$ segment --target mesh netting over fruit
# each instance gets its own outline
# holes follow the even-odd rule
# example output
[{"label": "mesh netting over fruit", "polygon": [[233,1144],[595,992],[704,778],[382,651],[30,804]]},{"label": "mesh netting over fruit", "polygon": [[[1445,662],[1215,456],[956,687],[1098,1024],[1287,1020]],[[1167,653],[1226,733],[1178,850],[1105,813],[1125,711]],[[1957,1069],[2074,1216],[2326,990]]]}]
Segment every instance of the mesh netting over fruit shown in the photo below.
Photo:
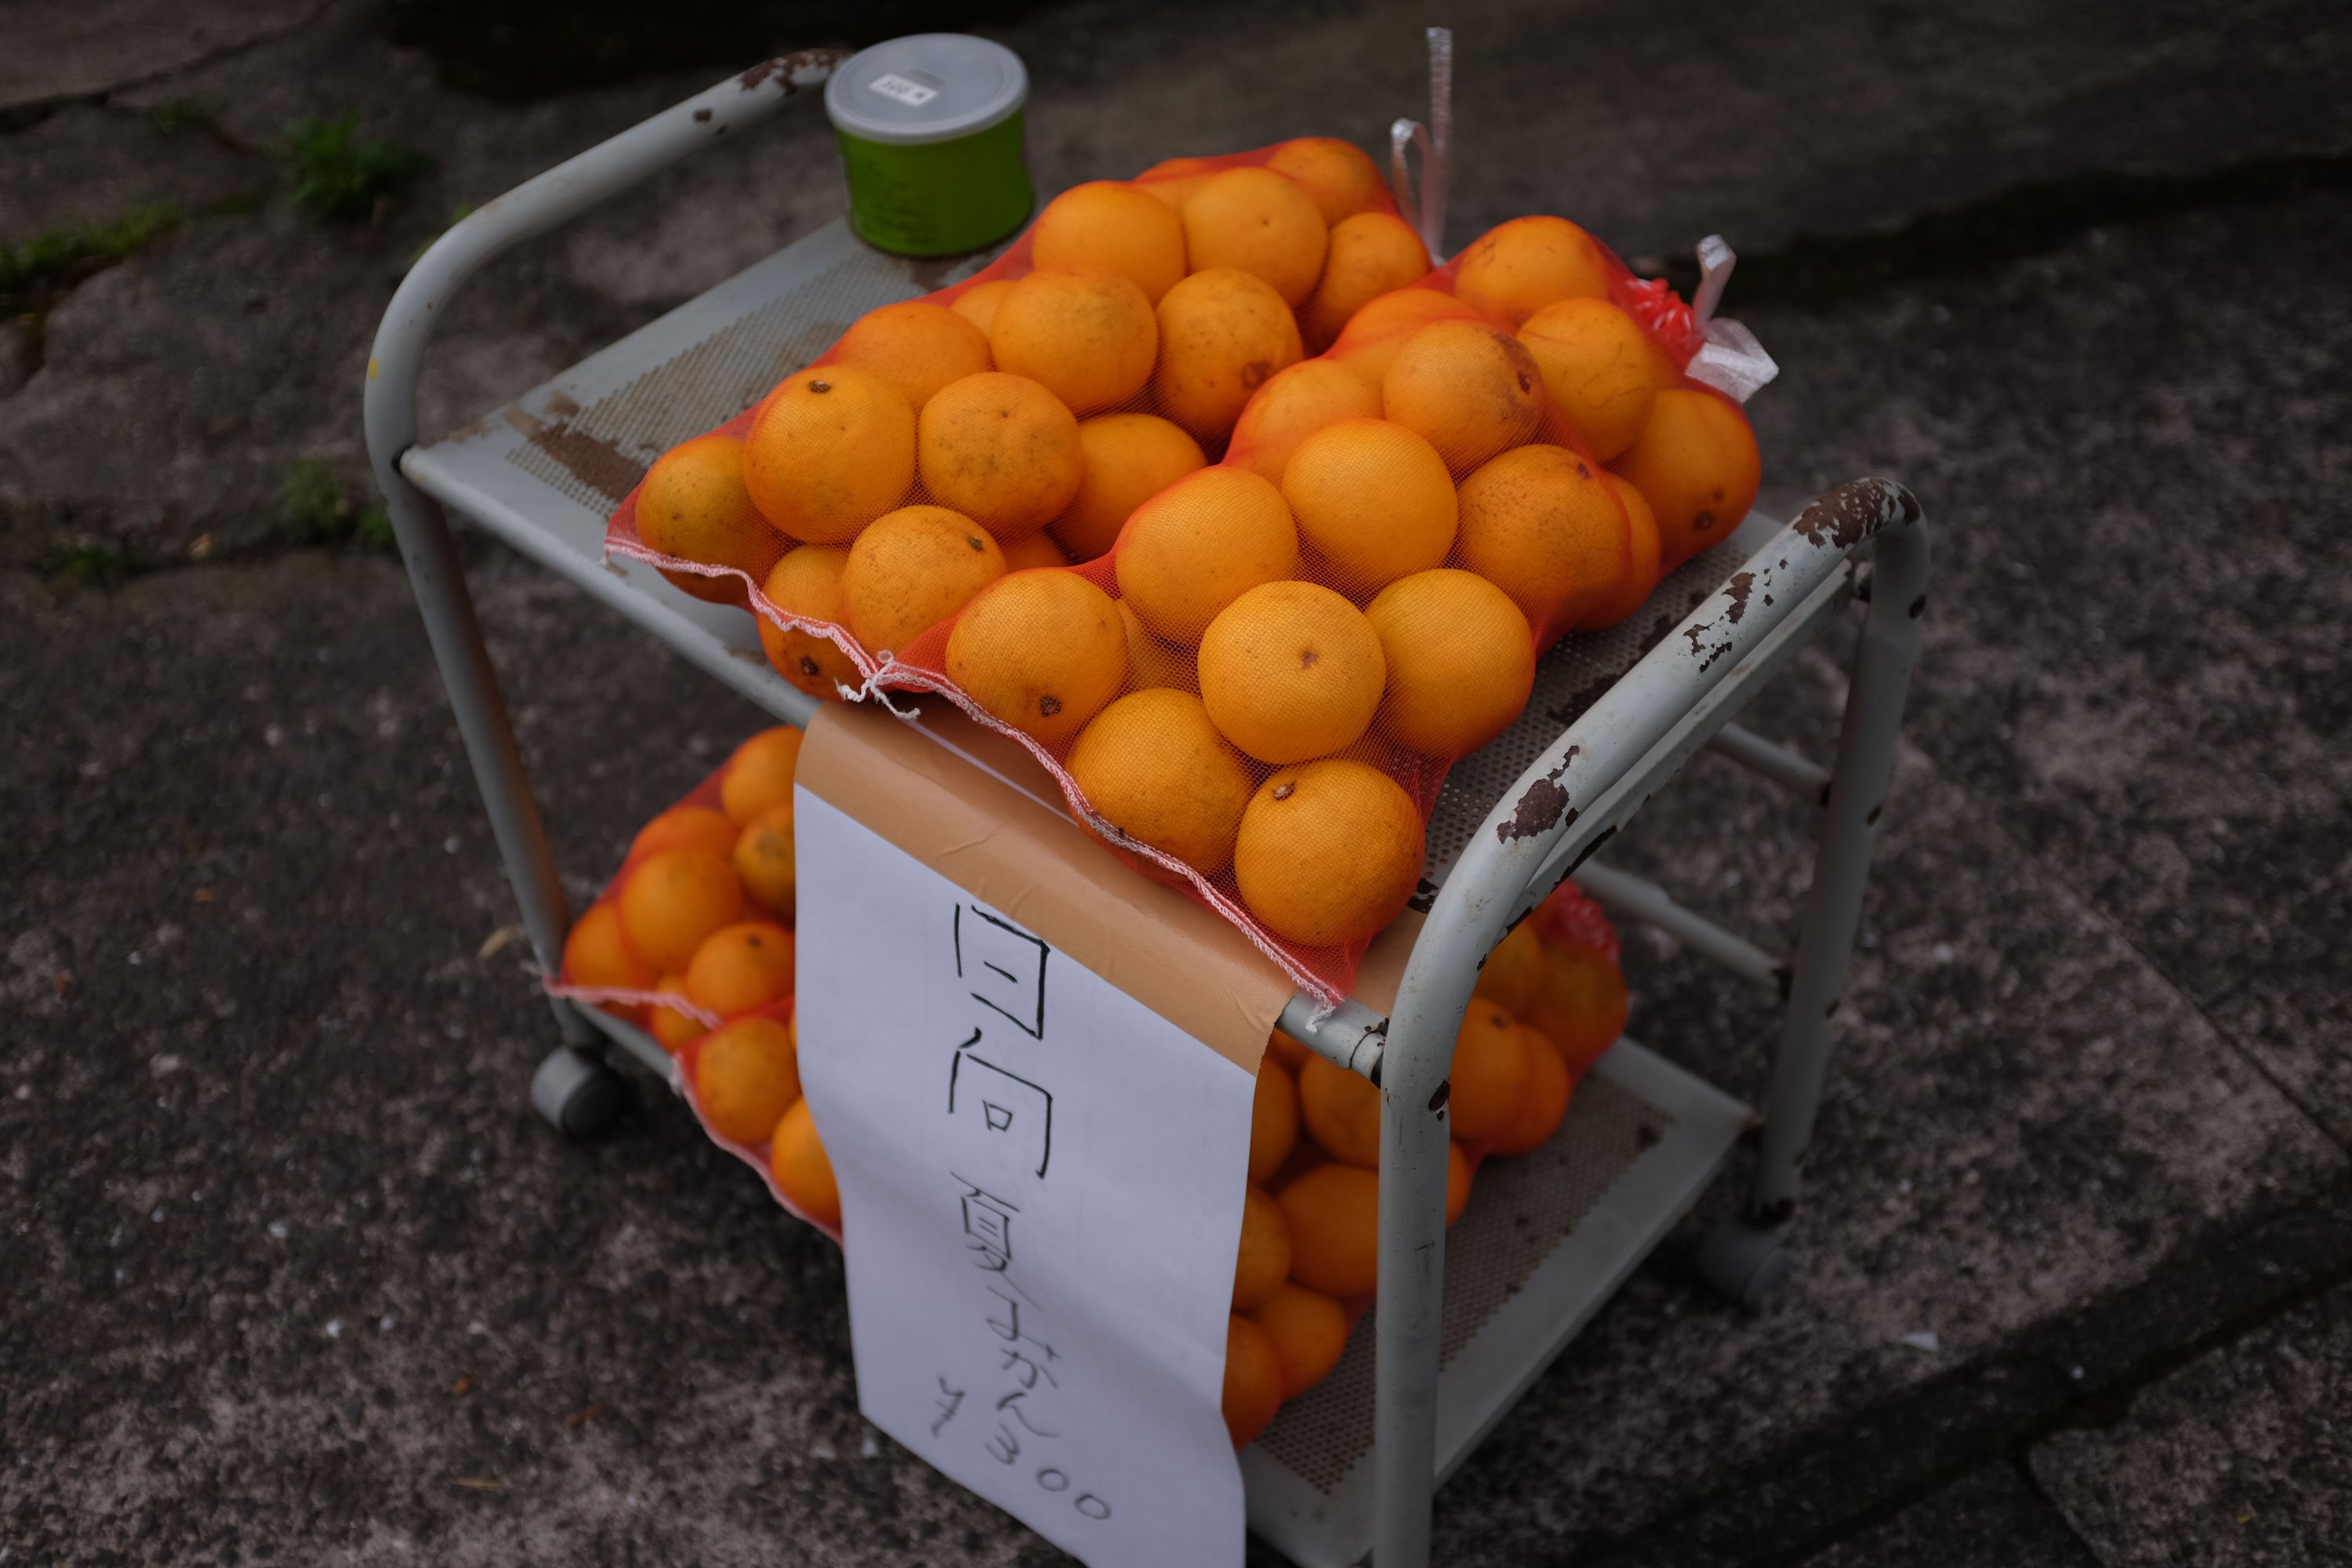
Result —
[{"label": "mesh netting over fruit", "polygon": [[561,972],[548,984],[552,993],[598,1007],[648,1031],[674,1058],[680,1086],[712,1139],[764,1174],[774,1195],[791,1211],[839,1238],[839,1205],[831,1170],[800,1087],[795,991],[796,864],[792,791],[802,735],[782,726],[751,737],[718,772],[639,828],[619,871],[568,932]]},{"label": "mesh netting over fruit", "polygon": [[1140,871],[1191,888],[1316,994],[1344,996],[1367,942],[1404,908],[1423,870],[1425,824],[1449,763],[1498,735],[1526,704],[1538,653],[1565,633],[1610,626],[1636,610],[1665,571],[1730,532],[1755,498],[1759,457],[1740,406],[1684,374],[1702,338],[1689,308],[1563,217],[1528,216],[1499,226],[1438,270],[1360,150],[1313,138],[1233,157],[1171,160],[1131,182],[1091,182],[1058,196],[1002,258],[968,282],[873,311],[737,420],[666,453],[611,521],[609,549],[657,564],[686,591],[755,612],[770,660],[794,685],[827,700],[886,690],[936,691],[1023,741],[1056,776],[1078,821]]}]

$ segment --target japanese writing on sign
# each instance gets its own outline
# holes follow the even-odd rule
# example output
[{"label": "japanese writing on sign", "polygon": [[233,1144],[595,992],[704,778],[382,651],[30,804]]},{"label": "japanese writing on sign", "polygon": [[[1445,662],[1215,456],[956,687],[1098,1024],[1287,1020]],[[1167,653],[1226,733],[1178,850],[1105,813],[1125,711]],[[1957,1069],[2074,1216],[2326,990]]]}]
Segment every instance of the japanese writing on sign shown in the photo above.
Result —
[{"label": "japanese writing on sign", "polygon": [[1043,941],[970,900],[958,900],[949,916],[955,973],[972,1003],[970,1031],[945,1054],[947,1127],[940,1145],[947,1165],[941,1212],[976,1279],[973,1307],[987,1333],[979,1377],[938,1375],[941,1410],[931,1435],[941,1437],[976,1389],[982,1405],[967,1426],[989,1459],[1034,1480],[1045,1493],[1065,1495],[1080,1518],[1099,1521],[1112,1517],[1113,1505],[1073,1479],[1085,1461],[1067,1453],[1054,1411],[1066,1367],[1051,1342],[1052,1314],[1022,1280],[1024,1273],[1050,1274],[1050,1262],[1028,1271],[1015,1267],[1031,1238],[1021,1220],[1024,1205],[1042,1191],[1052,1169],[1054,1111],[1046,1000],[1051,950]]},{"label": "japanese writing on sign", "polygon": [[1254,1084],[1248,1073],[1127,995],[1044,932],[903,852],[804,787],[795,811],[801,908],[798,1000],[803,1079],[841,1188],[852,1337],[861,1410],[918,1456],[1089,1564],[1181,1568],[1241,1562],[1244,1499],[1218,1403]]}]

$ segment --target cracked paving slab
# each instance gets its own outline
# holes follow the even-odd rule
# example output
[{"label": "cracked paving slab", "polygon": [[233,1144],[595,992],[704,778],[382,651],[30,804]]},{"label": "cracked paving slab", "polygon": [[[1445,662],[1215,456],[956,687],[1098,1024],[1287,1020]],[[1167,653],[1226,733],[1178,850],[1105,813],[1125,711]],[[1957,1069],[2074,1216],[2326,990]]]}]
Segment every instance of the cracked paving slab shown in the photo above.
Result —
[{"label": "cracked paving slab", "polygon": [[1864,300],[1833,315],[1776,310],[1750,313],[1787,373],[1754,406],[1774,497],[1792,499],[1857,471],[1888,472],[1908,482],[1926,504],[1937,561],[1909,726],[1921,746],[2155,963],[2342,1142],[2352,1138],[2352,994],[2341,982],[2345,879],[2352,871],[2351,545],[2330,502],[2352,479],[2352,457],[2337,436],[2351,407],[2336,368],[2352,341],[2352,310],[2342,298],[2281,287],[2352,243],[2352,193],[2325,192],[2101,231],[2058,253],[1927,293]]},{"label": "cracked paving slab", "polygon": [[[1731,1311],[1690,1277],[1685,1260],[1712,1219],[1736,1206],[1744,1162],[1560,1358],[1438,1497],[1438,1535],[1448,1550],[1525,1557],[1571,1548],[1587,1553],[1738,1477],[1768,1477],[1778,1455],[2000,1345],[2021,1330],[2145,1279],[2164,1261],[2341,1176],[2346,1157],[2154,968],[1974,798],[1907,743],[1880,829],[1878,856],[1794,1230],[1795,1277],[1759,1317]],[[1656,799],[1602,856],[1778,952],[1791,945],[1809,867],[1811,808],[1711,755]],[[1624,966],[1637,1002],[1628,1032],[1755,1104],[1764,1092],[1778,1005],[1657,932],[1629,929]],[[1810,654],[1757,719],[1766,731],[1813,743],[1843,689],[1827,658]],[[1904,1342],[1922,1331],[1936,1336],[1932,1352]]]},{"label": "cracked paving slab", "polygon": [[2103,1428],[2056,1433],[2032,1451],[2032,1473],[2107,1568],[2203,1562],[2275,1565],[2289,1568],[2338,1562],[2352,1533],[2352,1286],[2338,1286],[2140,1392],[2122,1418]]},{"label": "cracked paving slab", "polygon": [[103,92],[175,71],[294,28],[323,8],[325,0],[241,0],[235,5],[192,6],[158,4],[156,0],[77,0],[73,3],[11,5],[0,18],[0,111]]}]

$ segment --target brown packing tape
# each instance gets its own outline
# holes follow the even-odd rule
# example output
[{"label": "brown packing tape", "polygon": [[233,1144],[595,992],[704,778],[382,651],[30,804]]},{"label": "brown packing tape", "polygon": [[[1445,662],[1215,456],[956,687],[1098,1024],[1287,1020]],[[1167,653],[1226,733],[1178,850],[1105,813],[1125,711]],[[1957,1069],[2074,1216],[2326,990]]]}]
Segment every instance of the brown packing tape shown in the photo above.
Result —
[{"label": "brown packing tape", "polygon": [[1425,920],[1424,914],[1408,908],[1372,941],[1359,965],[1352,999],[1385,1017],[1392,1013],[1406,966]]},{"label": "brown packing tape", "polygon": [[1215,911],[1166,884],[1140,876],[1094,842],[1062,809],[1055,782],[1024,748],[967,718],[942,699],[923,702],[919,727],[874,706],[825,704],[811,721],[797,765],[797,783],[1254,1075],[1275,1021],[1295,989],[1287,976]]}]

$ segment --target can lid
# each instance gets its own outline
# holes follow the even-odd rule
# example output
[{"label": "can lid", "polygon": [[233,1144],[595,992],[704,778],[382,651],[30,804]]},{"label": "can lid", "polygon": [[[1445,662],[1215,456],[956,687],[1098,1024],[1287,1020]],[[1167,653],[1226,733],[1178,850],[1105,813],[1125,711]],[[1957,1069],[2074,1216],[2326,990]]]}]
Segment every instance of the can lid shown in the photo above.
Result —
[{"label": "can lid", "polygon": [[896,38],[857,52],[835,71],[826,86],[824,105],[837,128],[871,142],[905,144],[943,142],[982,131],[1007,119],[1026,101],[1026,71],[1017,54],[992,41],[961,34],[933,33]]}]

